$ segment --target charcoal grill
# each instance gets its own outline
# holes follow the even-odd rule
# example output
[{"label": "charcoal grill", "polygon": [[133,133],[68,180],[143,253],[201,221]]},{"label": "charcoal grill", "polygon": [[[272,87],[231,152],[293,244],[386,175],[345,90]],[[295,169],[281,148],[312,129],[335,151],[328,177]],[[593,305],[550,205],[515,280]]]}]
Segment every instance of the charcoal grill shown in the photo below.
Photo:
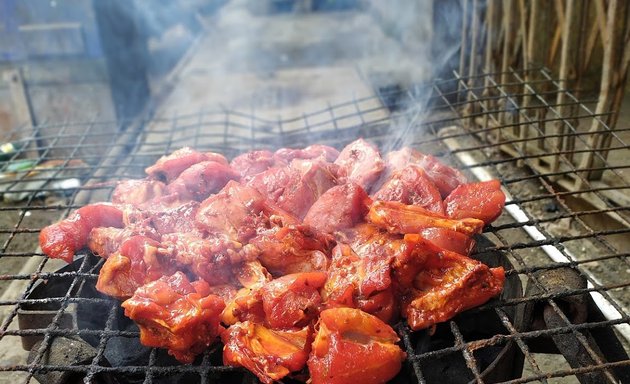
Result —
[{"label": "charcoal grill", "polygon": [[[533,1],[529,4],[508,0],[501,3],[465,0],[460,68],[442,79],[415,86],[382,86],[374,96],[353,99],[295,117],[271,119],[252,110],[203,109],[196,113],[113,122],[100,120],[19,127],[0,140],[22,143],[9,159],[0,163],[0,190],[9,202],[0,203],[0,263],[23,264],[22,273],[0,274],[0,353],[23,346],[25,351],[0,360],[0,374],[14,382],[95,383],[229,382],[256,383],[254,376],[221,364],[219,345],[209,349],[192,365],[180,365],[160,350],[139,347],[138,330],[121,316],[119,302],[100,295],[93,289],[101,261],[88,253],[80,253],[72,265],[64,266],[35,250],[40,229],[88,202],[108,200],[117,180],[142,177],[144,168],[163,155],[185,146],[232,156],[252,149],[305,146],[315,142],[340,147],[360,136],[369,139],[386,151],[409,145],[464,171],[471,180],[498,178],[509,197],[504,214],[485,233],[475,257],[506,266],[509,287],[501,297],[438,326],[435,334],[412,332],[400,323],[396,328],[409,358],[395,383],[474,382],[612,383],[630,381],[630,235],[629,126],[617,126],[613,110],[619,107],[628,60],[616,53],[630,34],[619,24],[628,12],[626,2],[563,2]],[[609,37],[602,50],[607,77],[602,77],[602,93],[596,98],[583,91],[580,74],[593,62],[599,35]],[[49,168],[28,172],[24,159],[59,161]],[[586,6],[597,8],[596,20],[591,27],[582,15]],[[550,18],[547,7],[559,7],[558,16]],[[532,63],[541,63],[556,69],[550,70]]]},{"label": "charcoal grill", "polygon": [[[574,122],[589,124],[601,118],[569,93],[566,103],[582,111],[571,124],[553,114],[557,105],[536,94],[540,106],[522,108],[513,94],[508,96],[496,73],[477,77],[478,81],[495,81],[492,94],[483,87],[469,87],[471,78],[459,77],[409,89],[386,89],[374,97],[356,99],[291,119],[270,121],[250,114],[226,110],[203,110],[197,114],[135,122],[125,131],[113,123],[95,122],[82,123],[83,133],[70,135],[72,144],[64,147],[67,125],[58,126],[62,136],[44,134],[54,127],[42,125],[33,127],[34,136],[21,151],[61,160],[60,165],[37,175],[20,174],[12,181],[3,181],[4,190],[28,192],[25,201],[2,205],[3,215],[13,219],[1,229],[2,239],[1,258],[33,265],[34,273],[0,275],[1,281],[9,287],[0,302],[4,315],[0,331],[3,344],[19,338],[32,354],[27,362],[2,361],[0,371],[24,381],[83,380],[90,382],[166,382],[178,380],[209,382],[255,382],[251,376],[221,364],[218,346],[207,351],[194,365],[185,366],[165,357],[164,351],[148,349],[136,360],[113,364],[109,346],[122,343],[128,349],[137,342],[138,330],[125,325],[117,302],[93,291],[99,265],[96,257],[82,253],[72,266],[61,269],[41,253],[22,246],[33,246],[40,228],[86,202],[107,200],[116,180],[143,176],[143,169],[161,156],[186,145],[231,156],[253,148],[298,147],[317,141],[339,147],[359,136],[368,138],[386,150],[409,144],[465,171],[471,179],[497,176],[510,196],[504,215],[486,230],[481,255],[489,253],[506,266],[512,292],[439,326],[435,335],[410,331],[403,325],[396,327],[409,358],[398,382],[432,383],[447,377],[453,382],[553,382],[553,378],[574,377],[583,382],[629,382],[630,364],[627,345],[629,268],[627,238],[630,227],[616,224],[627,219],[628,206],[615,204],[603,194],[612,187],[593,186],[583,174],[593,168],[578,168],[566,157],[597,153]],[[522,146],[560,137],[542,126],[566,122],[569,136],[576,140],[575,150],[558,153],[562,167],[545,173],[531,163],[548,160],[549,150],[536,155],[523,152]],[[624,128],[613,131],[608,156],[596,169],[616,177],[618,191],[628,191],[629,185],[620,172],[629,167],[630,146],[621,138]],[[83,142],[95,142],[92,131],[102,132],[102,124],[110,124],[117,138],[103,155],[91,156]],[[62,191],[49,185],[69,177],[66,167],[81,153],[80,187]],[[502,131],[519,128],[531,130],[525,138],[498,141],[489,139]],[[606,206],[579,208],[583,194],[598,194]],[[543,68],[536,74],[550,91],[560,92],[557,81]],[[486,124],[505,112],[521,119],[508,126]],[[583,180],[580,190],[568,190],[558,182],[564,176]],[[506,77],[511,86],[532,74],[513,70]],[[562,356],[563,366],[549,368],[545,362],[552,353]],[[20,152],[1,166],[3,171],[20,161]],[[80,344],[79,351],[68,353],[67,344]],[[29,190],[27,180],[46,183]],[[509,146],[517,155],[506,155],[503,146]],[[591,224],[597,219],[610,225],[603,227]],[[85,312],[95,315],[88,322]],[[521,282],[526,288],[521,296]]]}]

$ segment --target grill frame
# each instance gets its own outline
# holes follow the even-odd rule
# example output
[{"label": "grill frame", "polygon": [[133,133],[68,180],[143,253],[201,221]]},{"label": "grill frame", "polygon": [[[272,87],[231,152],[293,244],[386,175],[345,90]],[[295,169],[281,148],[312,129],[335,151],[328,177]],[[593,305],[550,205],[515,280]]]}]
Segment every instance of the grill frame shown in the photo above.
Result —
[{"label": "grill frame", "polygon": [[[532,373],[528,376],[508,381],[514,383],[543,381],[558,377],[577,376],[586,381],[589,372],[593,377],[611,380],[618,370],[629,371],[628,346],[621,362],[603,361],[583,331],[612,330],[614,326],[628,327],[630,320],[627,309],[617,304],[610,293],[630,291],[630,278],[614,284],[601,284],[587,271],[588,263],[618,263],[630,267],[629,251],[621,251],[607,238],[630,232],[630,228],[594,230],[581,218],[595,214],[617,214],[629,210],[627,206],[609,205],[581,212],[575,210],[564,201],[568,196],[591,193],[608,202],[603,192],[611,188],[594,185],[582,174],[593,169],[576,167],[566,156],[592,153],[597,157],[600,149],[589,147],[588,142],[573,151],[562,150],[558,154],[569,170],[547,172],[531,163],[547,155],[525,154],[519,144],[544,138],[567,137],[567,133],[550,135],[530,121],[519,124],[537,134],[504,142],[478,141],[493,132],[513,128],[513,124],[499,123],[494,127],[476,124],[475,119],[490,120],[496,115],[510,113],[529,118],[530,107],[519,108],[523,97],[536,97],[546,109],[553,110],[554,104],[546,101],[561,92],[571,101],[561,104],[568,110],[574,108],[584,111],[583,115],[559,116],[542,119],[545,124],[563,123],[569,135],[577,139],[593,133],[581,132],[573,122],[598,121],[619,146],[611,145],[609,152],[622,151],[630,153],[630,146],[618,135],[630,129],[622,128],[613,131],[584,103],[565,90],[543,69],[536,69],[537,78],[547,79],[548,92],[512,94],[503,91],[507,87],[527,88],[531,70],[460,77],[456,72],[454,79],[408,89],[393,89],[373,97],[360,98],[290,119],[268,120],[251,113],[223,110],[205,110],[193,115],[149,118],[145,120],[116,123],[99,121],[34,126],[30,137],[24,139],[30,145],[23,151],[40,159],[57,158],[63,164],[34,178],[47,183],[63,178],[67,162],[79,155],[85,160],[83,185],[52,205],[33,193],[23,202],[1,207],[1,211],[18,214],[11,228],[0,228],[4,238],[0,251],[0,258],[12,257],[36,260],[34,273],[0,275],[0,280],[26,283],[18,298],[0,300],[0,308],[9,309],[0,326],[0,339],[42,333],[47,341],[38,353],[40,360],[52,336],[68,333],[58,327],[64,312],[80,298],[72,298],[72,288],[95,280],[95,275],[84,269],[71,273],[71,287],[60,300],[60,306],[48,327],[36,330],[9,329],[16,321],[19,306],[32,302],[26,296],[37,281],[63,277],[69,274],[45,271],[49,262],[40,252],[14,251],[14,245],[23,238],[36,235],[40,228],[25,227],[28,220],[27,212],[50,211],[62,216],[88,202],[106,200],[117,179],[141,176],[142,169],[159,157],[187,144],[203,150],[221,151],[230,157],[249,149],[290,145],[299,146],[322,141],[339,145],[358,136],[364,136],[384,145],[385,150],[404,144],[412,144],[419,149],[433,154],[473,175],[488,167],[510,192],[517,192],[523,183],[533,183],[542,187],[542,193],[530,195],[515,193],[507,205],[520,208],[528,215],[525,221],[510,220],[504,212],[501,220],[485,230],[498,244],[494,249],[505,253],[516,266],[507,275],[516,274],[538,289],[538,293],[519,299],[487,304],[471,313],[487,309],[495,311],[503,323],[507,333],[482,340],[464,340],[456,321],[446,323],[455,340],[454,346],[416,355],[410,342],[412,335],[403,327],[399,328],[412,369],[420,382],[424,382],[421,364],[424,359],[460,352],[477,382],[483,382],[474,353],[476,349],[513,342],[517,345]],[[235,368],[210,366],[212,351],[205,352],[200,366],[159,367],[155,365],[158,351],[153,349],[148,366],[121,368],[101,367],[102,344],[90,365],[84,367],[40,365],[37,361],[29,364],[0,365],[0,371],[25,371],[27,382],[34,374],[54,370],[86,373],[88,382],[100,373],[146,372],[146,383],[154,382],[154,378],[174,372],[190,371],[198,373],[204,383],[216,374],[232,372]],[[565,335],[573,336],[595,363],[588,366],[547,371],[541,367],[529,344],[538,338]],[[600,295],[619,313],[619,317],[573,324],[562,309],[569,298]],[[550,308],[563,325],[549,329],[518,330],[504,310],[508,307],[542,304]],[[591,286],[551,292],[538,274],[563,268],[572,269]],[[595,257],[577,259],[564,245],[575,241],[595,242],[606,252]],[[545,262],[525,256],[543,246],[555,247],[567,260]],[[554,235],[544,226],[572,218],[578,223],[578,234]],[[73,331],[73,334],[95,333],[104,344],[113,335],[138,336],[134,334],[108,332],[118,303],[112,302],[105,331]],[[99,141],[107,127],[114,129],[118,138],[103,155],[90,153],[85,149],[101,148]],[[560,214],[539,218],[528,210],[529,204],[555,203]],[[513,232],[523,232],[526,226],[534,227],[545,236],[544,240],[527,240],[523,233],[519,242],[512,241]],[[630,167],[630,162],[614,165],[602,156],[605,171],[613,173],[623,181],[622,190],[630,187],[618,171]],[[13,191],[57,193],[58,189],[45,186],[32,189],[22,187],[25,176],[20,181],[0,184],[13,185]],[[581,181],[578,190],[568,190],[556,181],[562,176],[574,176]],[[502,176],[512,164],[516,169],[521,162],[527,169],[513,177]],[[461,163],[461,154],[473,154],[482,159],[471,165]],[[474,144],[457,148],[448,147],[448,140]],[[501,155],[502,146],[513,146],[512,156]],[[461,131],[444,135],[446,127],[457,125]],[[19,151],[0,171],[19,160]],[[23,127],[10,134],[10,140],[24,131]],[[510,108],[501,108],[497,101],[513,104]],[[487,82],[491,82],[496,94],[488,92]],[[510,77],[518,80],[504,84],[500,81]]]}]

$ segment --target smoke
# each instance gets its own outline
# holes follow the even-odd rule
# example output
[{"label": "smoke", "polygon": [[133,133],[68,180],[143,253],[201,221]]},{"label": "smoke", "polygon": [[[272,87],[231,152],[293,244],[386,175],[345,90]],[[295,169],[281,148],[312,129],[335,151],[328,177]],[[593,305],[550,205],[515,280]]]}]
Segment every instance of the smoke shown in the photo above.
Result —
[{"label": "smoke", "polygon": [[[231,0],[209,14],[194,10],[204,1],[194,2],[183,15],[169,8],[157,10],[147,2],[136,1],[135,5],[147,31],[151,31],[152,47],[169,47],[164,42],[170,36],[189,43],[197,33],[201,35],[192,55],[174,78],[170,94],[157,110],[157,114],[166,117],[197,112],[202,109],[219,107],[252,113],[263,119],[291,118],[313,111],[325,109],[327,105],[373,95],[380,89],[395,86],[403,88],[427,82],[436,75],[435,68],[443,69],[446,61],[451,60],[459,46],[448,43],[448,49],[437,48],[433,37],[453,34],[434,26],[435,13],[446,7],[427,0],[406,1],[396,0],[386,2],[330,1],[271,1]],[[153,66],[164,68],[176,60],[163,52],[152,56]],[[322,10],[327,5],[335,11]],[[174,50],[174,54],[181,55],[181,51]]]},{"label": "smoke", "polygon": [[[293,118],[309,112],[324,110],[327,106],[373,96],[383,89],[404,89],[426,83],[434,78],[449,76],[458,55],[461,23],[460,1],[406,0],[372,1],[362,0],[190,0],[180,1],[158,0],[112,0],[91,2],[93,7],[73,7],[61,2],[50,2],[50,9],[33,6],[21,12],[25,14],[40,14],[57,28],[55,33],[40,34],[38,28],[27,30],[47,38],[45,46],[69,47],[75,36],[74,25],[83,26],[86,50],[96,60],[106,57],[114,109],[119,119],[130,119],[146,113],[148,104],[159,103],[153,107],[157,117],[195,114],[202,110],[225,108],[254,114],[260,118],[275,122],[279,118]],[[97,109],[86,100],[95,99],[95,91],[90,99],[70,86],[68,93],[88,104],[73,112],[71,102],[64,102],[63,121],[103,119],[103,116],[84,116]],[[394,127],[397,136],[403,137],[408,125],[421,120],[421,112],[414,109],[412,117]],[[56,116],[44,115],[40,120],[57,121]],[[412,108],[426,99],[420,94]]]}]

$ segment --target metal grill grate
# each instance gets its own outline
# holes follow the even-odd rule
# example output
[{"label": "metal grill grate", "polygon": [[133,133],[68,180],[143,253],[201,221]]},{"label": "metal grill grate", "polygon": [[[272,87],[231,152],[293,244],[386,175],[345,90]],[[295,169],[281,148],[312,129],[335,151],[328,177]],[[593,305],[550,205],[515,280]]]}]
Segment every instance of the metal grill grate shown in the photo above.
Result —
[{"label": "metal grill grate", "polygon": [[[271,120],[249,113],[222,110],[202,111],[194,115],[162,117],[120,124],[98,121],[29,127],[30,136],[22,139],[28,145],[1,166],[0,187],[12,201],[0,206],[4,218],[0,230],[0,265],[23,264],[22,272],[0,275],[4,293],[0,299],[3,318],[0,328],[0,351],[27,337],[44,338],[35,348],[29,362],[16,357],[0,361],[0,374],[26,383],[43,374],[85,375],[87,382],[107,382],[126,373],[144,384],[179,379],[224,382],[229,377],[252,383],[253,379],[239,370],[221,365],[219,345],[205,352],[198,363],[186,367],[162,358],[163,351],[152,349],[146,365],[106,366],[106,346],[120,339],[138,338],[138,332],[118,329],[119,302],[91,293],[99,263],[89,255],[65,270],[35,249],[39,229],[83,204],[107,199],[116,180],[143,176],[143,169],[161,156],[185,145],[220,152],[229,157],[249,149],[307,145],[316,141],[339,147],[359,136],[367,137],[387,150],[406,144],[436,156],[466,172],[471,179],[497,177],[509,195],[505,213],[484,233],[493,243],[485,251],[499,252],[514,265],[506,274],[526,287],[524,297],[510,297],[488,303],[438,327],[437,335],[445,335],[440,347],[423,348],[426,332],[410,332],[406,326],[397,326],[408,357],[404,372],[413,382],[426,383],[445,373],[435,371],[434,361],[456,356],[463,361],[464,381],[495,382],[500,380],[486,374],[485,352],[511,345],[524,360],[523,374],[517,358],[502,381],[513,383],[537,382],[552,383],[561,378],[590,382],[630,381],[630,361],[628,357],[630,270],[630,208],[628,201],[630,182],[626,169],[630,168],[629,128],[622,126],[612,132],[588,106],[565,90],[544,70],[531,70],[453,79],[405,90],[393,89],[380,92],[378,97],[356,99],[295,118]],[[85,361],[75,365],[55,363],[46,355],[59,336],[79,338],[92,343],[93,351]],[[48,169],[29,173],[19,171],[8,177],[10,171],[26,159],[60,160]],[[47,320],[20,330],[17,319],[30,308],[45,309]],[[484,312],[497,318],[500,330],[485,336],[480,323],[470,332],[469,319],[485,318]],[[76,315],[85,304],[97,309],[98,325],[78,325]],[[61,189],[68,179],[79,179],[81,186]],[[603,151],[595,149],[604,136],[611,144]],[[564,355],[559,364],[550,365],[551,353]],[[26,132],[23,127],[6,140],[15,140]],[[562,105],[555,103],[558,93],[564,93]],[[32,296],[39,289],[47,296]]]}]

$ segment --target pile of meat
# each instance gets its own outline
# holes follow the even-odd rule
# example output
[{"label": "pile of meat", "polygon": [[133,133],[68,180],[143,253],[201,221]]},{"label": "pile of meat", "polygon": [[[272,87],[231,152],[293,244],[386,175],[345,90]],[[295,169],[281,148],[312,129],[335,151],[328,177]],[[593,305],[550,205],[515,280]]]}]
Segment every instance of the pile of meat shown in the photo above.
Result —
[{"label": "pile of meat", "polygon": [[502,268],[491,268],[467,256],[475,243],[472,237],[500,215],[506,199],[498,181],[468,183],[460,172],[410,148],[388,153],[384,160],[374,145],[359,138],[340,151],[320,144],[301,149],[260,150],[243,154],[228,162],[222,155],[181,148],[146,169],[147,178],[120,182],[113,192],[111,203],[98,203],[79,208],[70,217],[41,230],[40,246],[48,256],[72,262],[76,252],[86,246],[105,260],[97,282],[97,290],[122,300],[125,314],[139,325],[143,345],[165,348],[181,362],[190,363],[211,344],[222,340],[224,364],[247,368],[266,384],[307,370],[313,383],[383,383],[397,375],[406,356],[391,325],[403,317],[414,330],[433,327],[472,307],[480,305],[501,292],[505,278]]}]

